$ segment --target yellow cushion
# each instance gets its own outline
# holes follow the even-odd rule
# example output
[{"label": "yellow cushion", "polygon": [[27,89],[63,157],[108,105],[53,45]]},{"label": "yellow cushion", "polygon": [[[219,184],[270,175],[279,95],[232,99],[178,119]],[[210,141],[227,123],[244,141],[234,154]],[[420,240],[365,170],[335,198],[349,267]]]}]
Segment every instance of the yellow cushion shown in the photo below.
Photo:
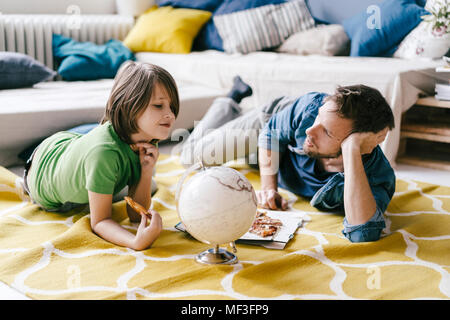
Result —
[{"label": "yellow cushion", "polygon": [[148,51],[170,53],[190,53],[193,40],[201,28],[211,17],[211,12],[201,10],[193,9],[165,7],[159,7],[154,6],[141,15],[138,19],[135,25],[124,40],[124,44],[131,50],[135,52]]}]

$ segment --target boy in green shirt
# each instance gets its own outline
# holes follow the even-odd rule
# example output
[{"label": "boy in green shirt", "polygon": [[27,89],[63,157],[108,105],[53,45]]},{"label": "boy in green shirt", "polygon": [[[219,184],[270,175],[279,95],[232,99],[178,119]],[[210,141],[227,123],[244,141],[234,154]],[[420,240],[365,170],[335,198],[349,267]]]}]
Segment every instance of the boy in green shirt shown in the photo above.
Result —
[{"label": "boy in green shirt", "polygon": [[89,203],[92,230],[106,240],[118,245],[140,250],[148,248],[159,235],[162,229],[162,221],[160,215],[153,209],[151,223],[147,226],[147,216],[133,211],[127,204],[127,212],[131,222],[141,222],[135,236],[111,219],[112,197],[128,185],[128,196],[148,209],[151,201],[152,173],[159,154],[158,149],[154,142],[168,137],[179,110],[179,100],[177,87],[174,80],[168,72],[162,68],[151,64],[128,61],[120,69],[115,79],[101,125],[84,135],[70,132],[59,132],[44,140],[35,151],[25,175],[25,183],[33,200],[43,208],[50,211],[66,211],[76,206]]}]

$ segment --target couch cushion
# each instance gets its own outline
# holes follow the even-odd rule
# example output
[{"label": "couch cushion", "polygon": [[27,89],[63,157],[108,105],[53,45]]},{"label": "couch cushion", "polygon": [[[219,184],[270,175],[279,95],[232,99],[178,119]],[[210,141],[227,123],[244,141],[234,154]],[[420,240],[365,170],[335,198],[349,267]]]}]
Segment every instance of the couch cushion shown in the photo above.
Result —
[{"label": "couch cushion", "polygon": [[211,18],[211,12],[202,10],[192,9],[165,7],[154,7],[150,9],[140,16],[136,24],[124,40],[124,44],[134,52],[150,51],[154,52],[175,53],[190,53],[193,40],[202,26]]},{"label": "couch cushion", "polygon": [[320,23],[331,24],[342,24],[343,21],[353,16],[363,10],[365,10],[371,5],[376,5],[380,4],[384,0],[341,0],[337,1],[323,0],[306,0],[307,4],[312,16],[316,21]]},{"label": "couch cushion", "polygon": [[351,40],[351,47],[350,56],[391,56],[402,39],[414,28],[421,22],[421,16],[429,13],[420,6],[416,4],[415,0],[386,0],[378,6],[373,6],[342,22],[346,32]]},{"label": "couch cushion", "polygon": [[338,24],[332,24],[330,25],[319,25],[315,28],[314,28],[296,33],[288,38],[276,51],[294,54],[308,55],[313,54],[332,56],[335,55],[348,55],[349,46],[350,42],[348,37],[345,32],[344,28]]},{"label": "couch cushion", "polygon": [[70,81],[87,80],[93,80],[107,78],[114,78],[121,64],[128,60],[134,60],[134,56],[132,52],[121,43],[123,42],[113,39],[110,40],[103,45],[98,45],[91,42],[79,42],[67,37],[53,33],[53,41],[52,45],[54,58],[59,63],[58,72],[64,80]]},{"label": "couch cushion", "polygon": [[157,4],[159,7],[166,6],[171,6],[175,8],[189,8],[193,9],[204,10],[212,12],[224,1],[222,0],[156,0]]},{"label": "couch cushion", "polygon": [[448,52],[450,45],[450,36],[447,32],[440,36],[433,36],[431,30],[431,26],[427,21],[423,21],[403,39],[394,53],[393,56],[397,58],[415,59],[416,58],[434,58],[432,59],[440,58]]},{"label": "couch cushion", "polygon": [[236,52],[247,53],[277,47],[288,37],[294,33],[314,27],[315,23],[309,12],[304,0],[297,0],[277,5],[268,5],[227,14],[219,15],[214,15],[214,23],[222,39],[225,52],[232,53]]},{"label": "couch cushion", "polygon": [[[306,0],[306,2],[313,18],[319,23],[332,24],[342,24],[343,21],[353,16],[363,10],[367,10],[371,5],[378,5],[385,0],[340,0],[336,1],[324,0]],[[424,7],[426,0],[416,0],[417,5]]]},{"label": "couch cushion", "polygon": [[55,76],[57,72],[55,72],[29,56],[21,53],[13,52],[0,52],[0,89],[11,89],[16,88],[29,87],[35,84],[49,79]]},{"label": "couch cushion", "polygon": [[[222,40],[214,24],[213,18],[200,30],[200,31],[196,38],[194,39],[193,50],[200,51],[209,49],[213,49],[223,51],[223,47]],[[224,0],[217,9],[213,12],[213,16],[218,15],[225,14],[258,7],[270,4],[278,4],[286,2],[286,0],[238,0],[240,1],[232,0]]]}]

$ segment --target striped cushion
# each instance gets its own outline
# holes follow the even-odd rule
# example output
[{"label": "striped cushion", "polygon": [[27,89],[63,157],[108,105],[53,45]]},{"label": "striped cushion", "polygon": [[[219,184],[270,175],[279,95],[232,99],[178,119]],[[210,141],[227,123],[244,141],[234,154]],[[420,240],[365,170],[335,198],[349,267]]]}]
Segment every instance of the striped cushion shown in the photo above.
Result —
[{"label": "striped cushion", "polygon": [[314,27],[315,23],[306,5],[304,0],[297,0],[275,5],[267,5],[259,7],[227,14],[214,16],[214,23],[223,41],[223,47],[226,53],[247,53],[278,46],[287,38],[294,33]]}]

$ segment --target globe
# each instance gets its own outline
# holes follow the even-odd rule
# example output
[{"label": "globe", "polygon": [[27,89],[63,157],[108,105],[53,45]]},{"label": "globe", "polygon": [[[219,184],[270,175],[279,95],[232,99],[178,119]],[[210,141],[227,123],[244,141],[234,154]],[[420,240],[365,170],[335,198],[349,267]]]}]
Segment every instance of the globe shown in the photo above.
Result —
[{"label": "globe", "polygon": [[221,166],[205,168],[193,176],[183,185],[183,180],[186,176],[180,180],[177,195],[178,201],[177,205],[179,217],[186,229],[193,237],[202,242],[216,246],[223,244],[232,242],[238,239],[249,230],[256,216],[257,203],[254,188],[245,176],[236,170],[228,167]]}]

